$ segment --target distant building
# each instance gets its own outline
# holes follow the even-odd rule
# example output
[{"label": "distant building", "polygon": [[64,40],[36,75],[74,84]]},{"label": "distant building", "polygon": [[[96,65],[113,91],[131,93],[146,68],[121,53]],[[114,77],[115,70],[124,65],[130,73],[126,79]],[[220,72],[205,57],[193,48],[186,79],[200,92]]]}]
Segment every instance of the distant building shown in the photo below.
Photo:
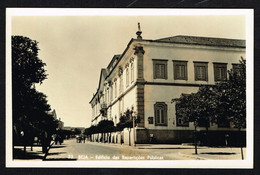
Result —
[{"label": "distant building", "polygon": [[[170,102],[174,98],[179,98],[182,93],[190,94],[197,91],[200,85],[213,85],[217,82],[228,78],[226,72],[232,68],[237,70],[239,61],[241,57],[245,58],[246,52],[245,40],[230,39],[188,36],[176,36],[153,40],[142,39],[140,30],[137,31],[137,39],[131,39],[123,53],[119,55],[115,55],[106,68],[101,69],[98,88],[90,102],[92,109],[92,125],[96,125],[100,121],[106,119],[113,120],[115,124],[119,122],[120,116],[128,109],[134,109],[141,120],[136,128],[135,137],[136,143],[148,143],[151,136],[155,138],[158,143],[169,143],[192,142],[192,136],[194,128],[193,124],[185,122],[184,118],[176,113],[176,104]],[[224,131],[236,131],[231,127],[219,124],[214,124],[209,126],[209,131],[219,132]],[[202,126],[199,130],[206,130]],[[116,132],[113,137],[118,137]]]},{"label": "distant building", "polygon": [[83,133],[85,129],[85,127],[74,127],[66,126],[62,129],[66,130],[75,131],[73,130],[78,129]]},{"label": "distant building", "polygon": [[58,121],[58,124],[57,129],[61,130],[62,129],[64,128],[64,123],[65,122],[61,121],[61,118],[57,119],[57,116],[56,111],[57,110],[53,109],[54,110],[49,113],[52,114],[54,119]]}]

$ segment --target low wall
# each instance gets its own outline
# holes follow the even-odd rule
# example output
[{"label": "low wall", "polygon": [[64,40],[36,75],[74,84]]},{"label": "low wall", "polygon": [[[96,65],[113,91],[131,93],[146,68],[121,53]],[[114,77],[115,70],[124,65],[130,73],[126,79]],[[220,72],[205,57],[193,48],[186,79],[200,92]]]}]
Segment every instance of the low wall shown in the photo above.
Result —
[{"label": "low wall", "polygon": [[[135,143],[138,144],[157,144],[155,143],[161,144],[176,143],[174,144],[189,143],[194,143],[194,130],[160,130],[140,128],[135,128]],[[196,138],[197,142],[201,145],[216,146],[246,146],[246,132],[244,131],[201,131],[196,133]],[[118,144],[133,145],[133,128],[129,129],[125,128],[123,131],[119,132],[106,133],[102,135],[101,133],[97,134],[93,134],[91,137],[92,141],[97,142],[102,142],[102,137],[105,136],[104,141],[106,142]]]},{"label": "low wall", "polygon": [[149,129],[151,130],[145,129],[137,129],[137,138],[136,143],[174,143],[193,142],[193,131],[187,130],[157,130]]},{"label": "low wall", "polygon": [[[174,143],[178,144],[183,143],[194,143],[194,131],[190,130],[157,130],[149,129],[151,130],[145,129],[136,129],[136,143],[138,144],[155,143]],[[197,141],[200,145],[217,146],[246,146],[246,132],[244,131],[199,131],[201,132],[197,132],[196,137]]]}]

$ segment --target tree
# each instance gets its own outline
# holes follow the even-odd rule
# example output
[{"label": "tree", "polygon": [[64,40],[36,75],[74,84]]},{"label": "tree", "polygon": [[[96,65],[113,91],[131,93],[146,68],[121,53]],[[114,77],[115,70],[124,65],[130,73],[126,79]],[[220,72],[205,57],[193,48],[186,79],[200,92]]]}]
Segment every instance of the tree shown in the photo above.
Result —
[{"label": "tree", "polygon": [[101,120],[98,124],[97,126],[99,134],[100,133],[102,133],[103,137],[102,135],[102,140],[104,143],[105,139],[105,133],[110,133],[114,131],[114,122],[111,120]]},{"label": "tree", "polygon": [[176,113],[178,113],[178,115],[185,116],[186,122],[193,122],[194,126],[194,140],[195,150],[195,154],[197,154],[197,127],[201,125],[206,125],[208,128],[208,124],[209,118],[206,118],[209,116],[205,116],[202,114],[206,113],[206,107],[203,106],[204,102],[202,97],[201,96],[200,89],[203,93],[204,92],[204,88],[202,88],[202,91],[200,88],[199,92],[190,94],[181,94],[181,97],[179,98],[173,99],[172,102],[176,102],[176,106],[178,106]]},{"label": "tree", "polygon": [[218,107],[219,107],[217,111],[218,115],[223,116],[225,116],[234,126],[234,127],[239,129],[246,128],[246,61],[242,58],[241,57],[240,64],[240,65],[238,70],[231,70],[227,73],[229,73],[229,80],[218,84],[217,85],[215,89],[219,95],[217,100],[218,102]]},{"label": "tree", "polygon": [[[213,86],[204,86],[200,87],[197,93],[187,94],[181,94],[180,98],[173,99],[172,102],[176,102],[176,105],[178,105],[178,109],[177,113],[183,116],[186,116],[188,122],[194,122],[195,134],[197,126],[204,126],[208,128],[208,123],[218,123],[222,120],[225,120],[229,123],[233,123],[234,127],[241,131],[241,129],[246,127],[246,61],[241,57],[240,64],[240,69],[236,70],[232,70],[228,71],[229,75],[229,79],[224,81],[220,82]],[[195,154],[197,154],[197,148],[196,133],[195,136]],[[241,147],[241,154],[243,159],[242,145]]]},{"label": "tree", "polygon": [[49,114],[50,106],[47,102],[47,96],[44,94],[36,90],[34,85],[38,83],[42,83],[47,77],[46,71],[44,68],[45,64],[38,56],[38,42],[30,39],[31,38],[20,36],[12,36],[12,86],[13,108],[13,112],[14,144],[18,144],[19,141],[23,142],[24,146],[32,143],[35,136],[39,136],[42,130],[47,132],[49,137],[55,130],[57,124],[51,114]]},{"label": "tree", "polygon": [[[229,122],[233,124],[234,128],[237,128],[240,133],[242,128],[246,128],[246,60],[244,60],[242,56],[241,58],[239,68],[240,69],[235,70],[231,69],[228,73],[229,73],[229,80],[224,82],[218,83],[215,89],[215,91],[219,94],[217,100],[218,104],[217,105],[218,107],[216,111],[218,118],[223,117]],[[241,155],[243,160],[244,159],[243,152],[243,148],[242,150],[243,145],[242,140],[240,145],[241,151]]]},{"label": "tree", "polygon": [[92,139],[91,135],[97,133],[98,131],[97,126],[93,125],[89,126],[91,127],[85,129],[84,132],[85,135],[89,136],[91,141],[92,141]]}]

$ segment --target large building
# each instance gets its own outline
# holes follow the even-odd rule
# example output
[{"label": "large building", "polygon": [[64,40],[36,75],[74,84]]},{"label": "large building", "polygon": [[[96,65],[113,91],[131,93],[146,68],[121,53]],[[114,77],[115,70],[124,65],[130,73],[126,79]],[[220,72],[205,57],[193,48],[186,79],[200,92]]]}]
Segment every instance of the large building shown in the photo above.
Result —
[{"label": "large building", "polygon": [[[227,71],[232,68],[236,69],[241,58],[245,58],[246,51],[245,40],[187,36],[182,35],[153,40],[142,39],[140,27],[137,33],[137,39],[131,39],[123,53],[119,55],[115,55],[107,67],[101,70],[98,88],[90,102],[92,109],[92,125],[96,125],[100,121],[106,119],[113,120],[115,124],[119,122],[120,116],[128,109],[133,109],[140,118],[140,122],[136,128],[135,137],[136,143],[148,143],[151,136],[155,138],[158,143],[168,143],[191,142],[194,127],[192,123],[186,123],[181,116],[176,115],[176,104],[171,102],[172,99],[179,98],[182,93],[188,94],[197,91],[200,85],[213,85],[217,82],[227,78]],[[235,128],[215,124],[211,124],[208,131],[235,131]],[[117,138],[119,133],[114,133],[112,137]],[[202,126],[200,130],[206,130]],[[129,140],[125,137],[125,143]],[[127,138],[127,133],[123,135]]]}]

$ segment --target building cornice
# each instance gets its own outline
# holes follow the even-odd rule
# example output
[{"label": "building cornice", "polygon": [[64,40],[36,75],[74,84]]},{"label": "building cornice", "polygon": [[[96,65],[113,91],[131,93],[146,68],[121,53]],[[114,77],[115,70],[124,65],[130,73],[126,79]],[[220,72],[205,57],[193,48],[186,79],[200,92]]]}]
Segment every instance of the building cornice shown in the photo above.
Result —
[{"label": "building cornice", "polygon": [[194,87],[209,86],[213,86],[216,84],[203,84],[187,83],[179,83],[163,82],[150,82],[146,81],[142,83],[145,85],[157,85],[172,86],[187,86]]}]

